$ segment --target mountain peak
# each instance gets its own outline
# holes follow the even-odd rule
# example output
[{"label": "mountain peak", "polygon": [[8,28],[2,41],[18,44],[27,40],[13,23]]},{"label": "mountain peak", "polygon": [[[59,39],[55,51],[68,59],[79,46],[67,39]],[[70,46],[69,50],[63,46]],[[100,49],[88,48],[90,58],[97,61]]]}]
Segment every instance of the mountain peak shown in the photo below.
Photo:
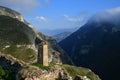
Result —
[{"label": "mountain peak", "polygon": [[[120,79],[119,74],[118,76],[120,69],[119,71],[120,64],[117,63],[118,59],[119,60],[118,56],[120,56],[120,37],[120,8],[116,9],[114,9],[103,12],[100,13],[93,16],[88,22],[88,23],[81,27],[80,29],[73,33],[65,39],[60,42],[59,45],[66,51],[73,61],[77,66],[82,66],[90,68],[98,74],[104,80],[109,80],[113,79],[118,80]],[[117,74],[112,74],[113,72]],[[114,77],[114,78],[112,77],[113,75]]]},{"label": "mountain peak", "polygon": [[8,16],[14,18],[18,19],[20,21],[24,22],[24,20],[20,13],[15,11],[11,9],[6,7],[0,6],[0,15]]}]

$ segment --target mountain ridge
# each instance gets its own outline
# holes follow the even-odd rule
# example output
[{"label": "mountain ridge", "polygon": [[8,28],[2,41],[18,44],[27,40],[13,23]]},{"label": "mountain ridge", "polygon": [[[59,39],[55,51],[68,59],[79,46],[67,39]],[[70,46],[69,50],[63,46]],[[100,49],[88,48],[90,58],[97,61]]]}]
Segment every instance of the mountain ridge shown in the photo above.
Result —
[{"label": "mountain ridge", "polygon": [[[80,66],[86,67],[91,69],[101,77],[101,79],[106,80],[116,79],[116,80],[120,79],[118,74],[119,74],[120,69],[119,71],[120,64],[116,62],[120,59],[118,57],[120,56],[119,52],[120,52],[119,46],[120,44],[119,39],[120,41],[119,35],[120,37],[120,26],[119,24],[115,24],[105,20],[106,21],[95,21],[97,20],[90,21],[89,19],[88,23],[87,23],[78,30],[65,39],[59,43],[61,47],[65,50],[72,59],[75,64],[75,65]],[[116,73],[117,74],[112,74],[112,72]],[[113,75],[114,77],[114,78],[112,77]]]}]

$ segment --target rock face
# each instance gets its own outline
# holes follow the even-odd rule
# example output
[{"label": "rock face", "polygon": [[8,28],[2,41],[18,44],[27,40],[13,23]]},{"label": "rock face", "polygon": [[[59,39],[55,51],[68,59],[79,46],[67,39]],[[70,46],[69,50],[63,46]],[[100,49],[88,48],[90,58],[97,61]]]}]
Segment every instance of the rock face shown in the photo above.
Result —
[{"label": "rock face", "polygon": [[6,15],[10,17],[15,18],[23,22],[24,22],[24,20],[21,15],[21,14],[15,11],[5,7],[1,6],[0,7],[0,15],[2,15],[6,16]]},{"label": "rock face", "polygon": [[[14,57],[29,63],[33,63],[37,61],[37,53],[38,47],[37,47],[42,40],[48,40],[43,38],[48,37],[46,36],[42,34],[43,35],[40,35],[33,29],[31,24],[30,24],[22,18],[21,14],[15,11],[5,7],[0,6],[0,52],[14,56]],[[71,63],[69,59],[63,60],[64,55],[68,56],[64,53],[61,52],[63,51],[58,51],[58,50],[50,46],[49,47],[49,63]],[[51,41],[53,40],[53,43],[52,44],[55,44],[54,47],[58,46],[56,45],[58,44],[54,43],[54,42],[53,38]],[[49,41],[47,42],[50,44],[51,44]],[[61,49],[60,47],[59,49]],[[66,58],[68,58],[67,56]]]},{"label": "rock face", "polygon": [[75,32],[71,35],[59,43],[62,48],[67,52],[72,59],[75,64],[75,65],[80,66],[87,67],[91,69],[96,73],[104,80],[111,80],[113,79],[118,80],[120,79],[119,75],[120,69],[119,70],[120,65],[118,61],[120,60],[119,58],[120,56],[120,24],[119,26],[120,20],[118,24],[115,24],[111,22],[107,21],[99,21],[101,22],[94,21],[90,21],[82,27],[77,31]]},{"label": "rock face", "polygon": [[[43,70],[32,68],[32,67],[26,70],[26,69],[21,70],[18,74],[18,75],[19,79],[17,80],[20,80],[20,76],[19,75],[22,75],[21,78],[23,77],[25,79],[31,80],[31,79],[35,80],[39,79],[37,80],[60,80],[64,79],[71,80],[69,78],[71,77],[67,75],[67,73],[65,73],[65,71],[60,67],[56,65],[57,66],[52,67],[48,70]],[[66,74],[66,76],[64,75]]]}]

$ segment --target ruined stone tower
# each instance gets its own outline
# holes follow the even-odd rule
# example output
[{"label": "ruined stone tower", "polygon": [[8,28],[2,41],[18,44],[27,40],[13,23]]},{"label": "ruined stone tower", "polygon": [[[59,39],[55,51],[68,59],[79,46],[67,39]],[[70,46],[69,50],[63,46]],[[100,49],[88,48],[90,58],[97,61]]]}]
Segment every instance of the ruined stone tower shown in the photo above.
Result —
[{"label": "ruined stone tower", "polygon": [[48,46],[47,42],[43,41],[39,44],[38,49],[38,63],[42,64],[44,66],[48,66]]}]

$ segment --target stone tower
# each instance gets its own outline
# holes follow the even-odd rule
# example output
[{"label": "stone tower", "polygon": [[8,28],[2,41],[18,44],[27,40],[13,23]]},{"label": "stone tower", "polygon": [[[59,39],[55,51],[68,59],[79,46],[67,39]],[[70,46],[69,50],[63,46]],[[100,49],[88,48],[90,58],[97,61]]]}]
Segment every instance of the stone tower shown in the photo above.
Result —
[{"label": "stone tower", "polygon": [[38,63],[42,64],[44,66],[48,66],[48,46],[47,42],[43,41],[39,44],[38,49]]}]

